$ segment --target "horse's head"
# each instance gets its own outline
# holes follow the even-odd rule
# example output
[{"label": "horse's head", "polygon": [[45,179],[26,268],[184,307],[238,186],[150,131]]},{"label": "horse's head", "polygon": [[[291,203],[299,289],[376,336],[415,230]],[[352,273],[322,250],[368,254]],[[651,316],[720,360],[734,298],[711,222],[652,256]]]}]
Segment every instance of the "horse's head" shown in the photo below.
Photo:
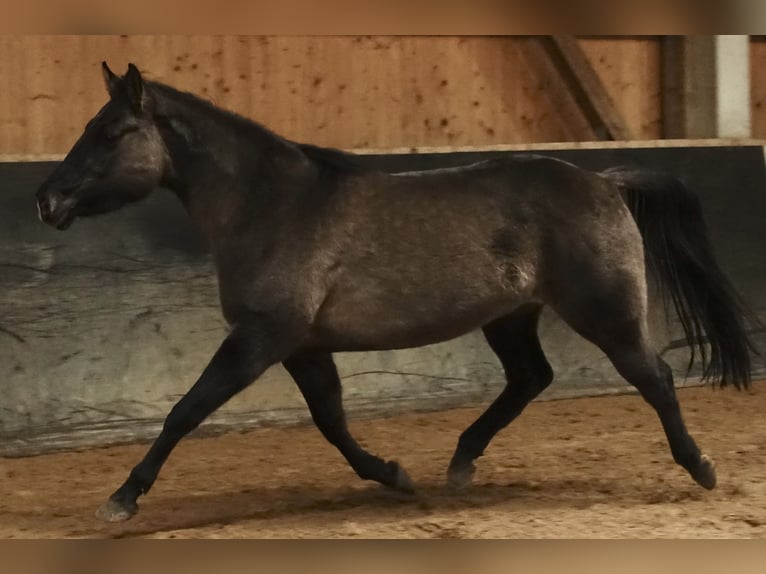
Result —
[{"label": "horse's head", "polygon": [[103,73],[110,100],[86,126],[84,132],[63,161],[43,183],[36,194],[39,215],[41,220],[59,229],[66,229],[78,217],[113,211],[124,205],[144,198],[159,185],[167,166],[167,151],[152,118],[153,101],[146,90],[140,72],[133,64],[129,64],[127,72],[123,77],[115,76],[104,62]]}]

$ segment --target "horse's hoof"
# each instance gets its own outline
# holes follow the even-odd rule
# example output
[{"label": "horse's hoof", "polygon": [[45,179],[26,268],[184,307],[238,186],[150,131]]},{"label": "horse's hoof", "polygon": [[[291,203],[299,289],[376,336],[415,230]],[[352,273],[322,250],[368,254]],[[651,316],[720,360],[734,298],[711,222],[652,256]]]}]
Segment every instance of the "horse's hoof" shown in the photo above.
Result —
[{"label": "horse's hoof", "polygon": [[107,522],[120,522],[128,520],[138,512],[138,505],[134,502],[130,505],[129,505],[110,499],[97,509],[96,516],[100,519]]},{"label": "horse's hoof", "polygon": [[702,455],[699,467],[697,471],[692,476],[697,483],[706,489],[711,490],[716,486],[717,479],[716,478],[715,465],[712,459],[707,455]]},{"label": "horse's hoof", "polygon": [[390,461],[388,464],[394,468],[394,477],[393,482],[390,487],[399,492],[407,494],[415,494],[415,487],[408,475],[401,466],[400,464],[394,461]]},{"label": "horse's hoof", "polygon": [[447,474],[447,483],[450,488],[457,490],[462,490],[471,488],[475,467],[472,463],[467,466],[459,467],[449,467]]}]

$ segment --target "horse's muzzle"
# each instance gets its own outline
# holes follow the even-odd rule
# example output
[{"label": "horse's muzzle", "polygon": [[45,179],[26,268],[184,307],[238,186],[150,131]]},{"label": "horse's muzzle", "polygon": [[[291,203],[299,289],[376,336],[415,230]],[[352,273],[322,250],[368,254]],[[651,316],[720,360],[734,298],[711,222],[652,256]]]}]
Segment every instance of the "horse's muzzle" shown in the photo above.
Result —
[{"label": "horse's muzzle", "polygon": [[37,206],[38,216],[41,221],[58,229],[63,230],[69,227],[75,218],[71,205],[67,204],[63,197],[55,193],[46,193],[37,195]]}]

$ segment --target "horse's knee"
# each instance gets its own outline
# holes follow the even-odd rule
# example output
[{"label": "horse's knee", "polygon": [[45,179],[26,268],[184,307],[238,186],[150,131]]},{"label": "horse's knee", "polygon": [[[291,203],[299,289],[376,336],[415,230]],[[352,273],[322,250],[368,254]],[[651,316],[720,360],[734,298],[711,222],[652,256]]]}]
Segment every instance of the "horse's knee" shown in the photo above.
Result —
[{"label": "horse's knee", "polygon": [[554,372],[548,361],[544,359],[538,363],[537,372],[537,379],[540,392],[541,391],[548,387],[552,383],[554,376]]}]

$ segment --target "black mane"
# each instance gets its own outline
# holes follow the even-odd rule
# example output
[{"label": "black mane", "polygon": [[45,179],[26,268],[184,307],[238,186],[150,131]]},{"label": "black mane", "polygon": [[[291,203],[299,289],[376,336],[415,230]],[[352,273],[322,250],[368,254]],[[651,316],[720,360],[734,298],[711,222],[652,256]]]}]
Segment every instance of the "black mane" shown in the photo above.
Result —
[{"label": "black mane", "polygon": [[189,105],[205,117],[215,120],[226,120],[242,132],[246,136],[250,134],[275,140],[297,149],[312,161],[322,166],[325,170],[336,171],[354,172],[369,171],[367,164],[357,155],[334,148],[318,146],[313,144],[295,142],[279,135],[256,121],[231,111],[219,107],[212,102],[189,92],[182,91],[162,83],[154,81],[145,82],[162,95]]}]

